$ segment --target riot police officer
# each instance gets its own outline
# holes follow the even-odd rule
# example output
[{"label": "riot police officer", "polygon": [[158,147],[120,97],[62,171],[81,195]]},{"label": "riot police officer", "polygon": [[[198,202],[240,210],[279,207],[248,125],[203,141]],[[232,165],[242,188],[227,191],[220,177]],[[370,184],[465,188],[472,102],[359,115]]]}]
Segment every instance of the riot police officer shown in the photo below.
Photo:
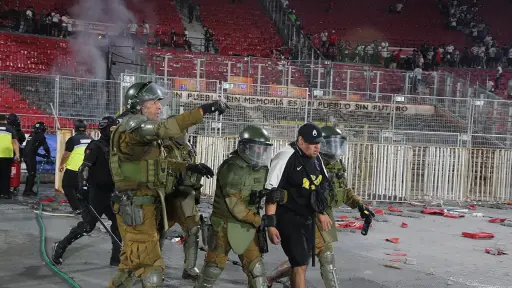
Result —
[{"label": "riot police officer", "polygon": [[84,157],[85,148],[94,139],[86,133],[87,124],[81,119],[74,120],[74,128],[75,134],[66,141],[65,146],[65,151],[60,161],[59,171],[64,173],[62,180],[62,188],[64,191],[65,196],[75,214],[80,214],[82,209],[81,204],[77,199],[78,185],[78,170],[82,164]]},{"label": "riot police officer", "polygon": [[[363,205],[360,199],[347,184],[346,177],[346,167],[341,158],[347,155],[348,147],[346,138],[339,129],[331,126],[323,126],[321,130],[324,140],[321,144],[320,152],[320,156],[324,164],[331,182],[328,196],[328,206],[327,213],[334,224],[333,210],[345,204],[353,209],[358,208],[362,218],[371,217],[375,217],[374,213]],[[322,230],[319,222],[317,221],[315,233],[315,255],[319,258],[321,276],[326,288],[336,288],[340,287],[336,271],[334,250],[331,243],[338,241],[335,224],[327,231]],[[291,275],[291,269],[289,263],[283,263],[279,266],[284,269],[275,273],[280,278],[286,277]],[[277,278],[271,278],[270,283],[279,279]]]},{"label": "riot police officer", "polygon": [[[78,176],[79,190],[78,197],[85,202],[81,221],[74,227],[70,231],[61,241],[54,243],[53,249],[52,260],[54,264],[58,265],[62,264],[62,257],[67,248],[74,242],[93,231],[98,221],[98,216],[101,217],[104,213],[111,222],[111,232],[116,239],[112,238],[112,251],[110,261],[110,265],[115,266],[119,265],[119,256],[121,247],[117,241],[121,241],[116,219],[111,202],[111,197],[115,190],[114,185],[109,167],[109,158],[110,134],[111,128],[117,124],[117,120],[113,117],[107,116],[100,121],[98,126],[101,134],[100,139],[91,141],[85,149],[85,153],[83,161],[78,171]],[[87,206],[90,205],[94,211]]]},{"label": "riot police officer", "polygon": [[130,112],[112,132],[110,146],[111,155],[110,160],[110,166],[117,193],[113,198],[117,221],[123,241],[123,245],[117,272],[109,283],[109,287],[130,287],[138,277],[142,281],[143,287],[163,287],[163,280],[164,262],[161,256],[159,229],[159,220],[163,221],[163,231],[168,229],[167,217],[161,217],[167,213],[164,199],[168,181],[167,177],[173,177],[168,161],[164,158],[160,140],[181,136],[188,128],[199,123],[203,119],[203,115],[215,113],[222,114],[229,108],[225,103],[218,101],[205,104],[191,111],[159,121],[159,116],[162,109],[160,102],[167,93],[159,86],[151,82],[138,82],[129,87],[126,92],[127,108]]},{"label": "riot police officer", "polygon": [[[38,195],[33,190],[35,183],[36,173],[37,167],[36,156],[42,156],[47,159],[51,158],[51,152],[47,143],[45,135],[47,128],[44,122],[38,122],[33,126],[33,130],[32,132],[27,139],[27,140],[23,154],[23,159],[26,165],[27,174],[24,191],[22,195],[28,197]],[[38,152],[41,146],[42,146],[46,154],[44,156],[39,154]]]},{"label": "riot police officer", "polygon": [[200,288],[212,287],[221,274],[225,266],[230,249],[237,254],[243,264],[243,268],[248,278],[250,288],[267,288],[267,282],[262,257],[259,247],[259,238],[255,235],[262,222],[262,218],[259,214],[258,205],[249,205],[250,194],[263,189],[267,175],[271,157],[272,147],[269,136],[265,130],[256,126],[247,126],[239,135],[238,147],[218,168],[215,194],[212,213],[210,218],[211,226],[211,232],[208,236],[208,251],[206,255],[204,266],[195,287]]},{"label": "riot police officer", "polygon": [[[168,187],[172,187],[170,191],[166,191],[165,203],[167,210],[167,219],[170,229],[175,223],[179,224],[186,235],[183,245],[185,255],[184,264],[184,269],[182,275],[182,279],[197,279],[199,271],[196,267],[199,237],[199,214],[196,206],[199,202],[202,186],[200,182],[203,176],[209,178],[214,176],[214,172],[210,167],[203,163],[196,163],[196,155],[194,150],[191,145],[187,142],[188,137],[185,132],[182,136],[168,139],[165,139],[163,147],[169,160],[175,177],[174,179],[169,179]],[[165,231],[159,235],[163,238],[165,235]]]}]

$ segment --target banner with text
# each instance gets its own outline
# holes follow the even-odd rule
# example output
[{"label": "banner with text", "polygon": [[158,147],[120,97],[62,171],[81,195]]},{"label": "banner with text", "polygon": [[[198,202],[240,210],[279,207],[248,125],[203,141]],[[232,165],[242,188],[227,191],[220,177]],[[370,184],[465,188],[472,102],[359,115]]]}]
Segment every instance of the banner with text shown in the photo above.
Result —
[{"label": "banner with text", "polygon": [[[359,111],[377,112],[384,113],[388,113],[394,110],[398,113],[405,114],[415,114],[430,115],[435,113],[435,107],[428,105],[394,104],[395,105],[373,102],[353,102],[325,100],[310,100],[307,105],[310,108],[322,110]],[[280,107],[297,108],[302,108],[306,107],[306,100],[295,99],[291,98],[281,98],[258,96],[232,95],[225,95],[225,100],[228,104],[248,106],[266,106],[280,108]],[[172,96],[177,98],[184,102],[209,102],[219,99],[219,95],[211,93],[183,92],[174,91]]]}]

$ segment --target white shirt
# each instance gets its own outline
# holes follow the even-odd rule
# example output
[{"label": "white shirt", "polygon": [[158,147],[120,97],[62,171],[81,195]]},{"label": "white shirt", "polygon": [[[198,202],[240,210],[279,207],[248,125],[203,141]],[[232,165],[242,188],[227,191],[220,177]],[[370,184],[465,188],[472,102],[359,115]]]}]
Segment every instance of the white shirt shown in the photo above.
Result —
[{"label": "white shirt", "polygon": [[130,33],[135,34],[137,30],[138,25],[134,23],[128,25],[130,30]]},{"label": "white shirt", "polygon": [[321,41],[327,41],[327,32],[322,32],[321,35]]},{"label": "white shirt", "polygon": [[446,51],[449,53],[452,53],[454,49],[454,46],[452,45],[450,45],[446,47]]},{"label": "white shirt", "polygon": [[58,23],[60,18],[60,15],[56,13],[55,13],[52,18],[52,21]]},{"label": "white shirt", "polygon": [[148,34],[149,32],[149,24],[145,23],[147,24],[143,24],[143,34]]},{"label": "white shirt", "polygon": [[33,15],[31,10],[27,10],[26,12],[26,16],[29,18],[32,18]]},{"label": "white shirt", "polygon": [[62,26],[65,27],[67,26],[69,20],[67,16],[62,16]]},{"label": "white shirt", "polygon": [[497,76],[499,77],[503,72],[503,70],[501,66],[498,66],[497,71],[498,69],[498,73]]},{"label": "white shirt", "polygon": [[421,79],[422,75],[422,69],[418,68],[416,68],[413,72],[414,77],[418,78],[416,79]]}]

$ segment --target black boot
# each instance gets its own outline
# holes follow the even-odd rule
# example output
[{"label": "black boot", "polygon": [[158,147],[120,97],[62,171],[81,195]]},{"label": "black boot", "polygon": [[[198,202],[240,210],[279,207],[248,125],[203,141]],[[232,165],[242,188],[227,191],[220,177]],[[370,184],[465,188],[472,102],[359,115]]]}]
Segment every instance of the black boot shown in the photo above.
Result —
[{"label": "black boot", "polygon": [[51,259],[54,264],[56,265],[60,265],[64,262],[62,260],[63,254],[64,254],[67,247],[68,246],[64,245],[62,241],[58,242],[56,242],[53,244],[52,251],[52,255]]}]

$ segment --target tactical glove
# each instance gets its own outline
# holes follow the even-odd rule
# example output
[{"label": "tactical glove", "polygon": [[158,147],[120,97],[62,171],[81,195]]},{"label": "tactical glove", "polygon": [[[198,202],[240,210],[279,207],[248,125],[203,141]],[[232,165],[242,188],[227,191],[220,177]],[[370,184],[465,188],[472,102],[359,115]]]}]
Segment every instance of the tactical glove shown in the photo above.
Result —
[{"label": "tactical glove", "polygon": [[203,115],[212,114],[217,112],[219,116],[225,113],[226,110],[230,108],[226,103],[219,100],[217,100],[215,101],[210,103],[204,104],[201,106],[202,112],[203,110]]},{"label": "tactical glove", "polygon": [[374,212],[370,210],[370,209],[366,207],[362,204],[359,204],[358,207],[358,209],[360,213],[361,218],[366,219],[369,215],[371,218],[375,218],[375,216]]},{"label": "tactical glove", "polygon": [[212,178],[214,175],[214,173],[212,169],[207,165],[203,163],[198,163],[196,164],[188,164],[186,168],[188,170],[187,171],[201,175],[203,177]]},{"label": "tactical glove", "polygon": [[276,187],[272,188],[266,195],[265,202],[267,204],[282,204],[286,203],[287,199],[287,191]]}]

